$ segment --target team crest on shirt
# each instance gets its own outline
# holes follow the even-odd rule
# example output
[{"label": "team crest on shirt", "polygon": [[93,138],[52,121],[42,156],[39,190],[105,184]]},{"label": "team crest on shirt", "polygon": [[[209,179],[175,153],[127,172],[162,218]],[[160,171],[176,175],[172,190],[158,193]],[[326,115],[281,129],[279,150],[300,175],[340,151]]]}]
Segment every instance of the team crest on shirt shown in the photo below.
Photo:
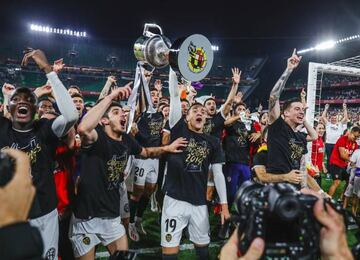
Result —
[{"label": "team crest on shirt", "polygon": [[89,237],[85,236],[82,240],[82,242],[86,245],[90,245],[90,243],[91,241]]},{"label": "team crest on shirt", "polygon": [[167,242],[170,242],[172,239],[172,235],[170,234],[166,234],[165,238]]},{"label": "team crest on shirt", "polygon": [[201,167],[203,162],[210,152],[210,150],[207,145],[207,142],[205,141],[200,142],[196,142],[196,140],[192,138],[191,137],[185,151],[186,153],[186,157],[185,162],[187,166],[187,171],[191,171],[196,172],[201,171]]},{"label": "team crest on shirt", "polygon": [[126,213],[130,212],[129,205],[129,203],[126,203],[124,206],[124,210]]},{"label": "team crest on shirt", "polygon": [[55,258],[56,251],[54,247],[51,248],[47,251],[45,256],[47,260],[54,260]]}]

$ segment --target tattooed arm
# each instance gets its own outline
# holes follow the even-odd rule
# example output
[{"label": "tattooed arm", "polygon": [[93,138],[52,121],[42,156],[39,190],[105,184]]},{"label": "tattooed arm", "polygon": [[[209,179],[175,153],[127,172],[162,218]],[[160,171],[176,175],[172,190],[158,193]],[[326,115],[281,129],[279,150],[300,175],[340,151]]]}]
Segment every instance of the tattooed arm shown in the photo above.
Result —
[{"label": "tattooed arm", "polygon": [[269,124],[273,123],[275,121],[279,118],[280,114],[280,101],[279,103],[280,96],[283,90],[288,79],[292,72],[298,65],[302,57],[298,57],[296,54],[296,49],[294,49],[292,56],[288,59],[287,63],[287,67],[283,74],[281,76],[279,80],[277,81],[270,94],[269,103]]}]

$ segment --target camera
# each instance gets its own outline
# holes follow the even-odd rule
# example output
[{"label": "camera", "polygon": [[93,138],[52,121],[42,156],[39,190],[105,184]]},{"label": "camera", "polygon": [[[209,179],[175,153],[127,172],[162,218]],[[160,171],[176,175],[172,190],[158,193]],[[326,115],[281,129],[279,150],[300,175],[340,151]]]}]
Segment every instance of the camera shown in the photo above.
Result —
[{"label": "camera", "polygon": [[299,193],[291,184],[283,183],[271,184],[266,186],[248,181],[241,186],[236,195],[235,201],[235,205],[238,215],[236,219],[238,225],[239,249],[242,253],[247,251],[252,241],[257,237],[263,238],[265,242],[265,251],[262,259],[319,259],[320,253],[319,245],[321,225],[316,219],[313,213],[313,207],[317,200],[316,196]]},{"label": "camera", "polygon": [[15,165],[15,160],[6,154],[2,152],[0,152],[0,187],[2,187],[6,185],[12,178],[14,173]]}]

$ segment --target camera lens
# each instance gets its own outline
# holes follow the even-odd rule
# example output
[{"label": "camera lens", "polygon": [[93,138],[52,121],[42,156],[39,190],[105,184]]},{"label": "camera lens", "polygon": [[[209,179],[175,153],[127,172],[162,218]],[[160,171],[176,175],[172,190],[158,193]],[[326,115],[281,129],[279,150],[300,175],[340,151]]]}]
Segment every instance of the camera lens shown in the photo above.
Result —
[{"label": "camera lens", "polygon": [[296,197],[292,196],[288,196],[286,195],[279,198],[278,199],[275,206],[275,211],[276,213],[282,220],[287,221],[291,221],[298,217],[301,211],[301,206],[299,201]]},{"label": "camera lens", "polygon": [[255,191],[264,187],[263,185],[251,182],[252,181],[245,181],[240,187],[235,196],[234,205],[235,203],[235,208],[238,213],[241,213],[242,206],[243,204],[251,199],[251,194]]}]

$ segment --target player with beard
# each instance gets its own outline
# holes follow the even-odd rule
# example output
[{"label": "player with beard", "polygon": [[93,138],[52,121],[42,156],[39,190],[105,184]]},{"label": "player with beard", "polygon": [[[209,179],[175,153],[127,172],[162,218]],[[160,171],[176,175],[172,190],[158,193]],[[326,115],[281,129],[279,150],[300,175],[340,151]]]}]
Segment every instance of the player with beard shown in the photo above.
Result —
[{"label": "player with beard", "polygon": [[[207,116],[203,131],[205,133],[213,136],[221,140],[221,135],[224,128],[224,123],[226,118],[230,112],[232,103],[235,96],[237,92],[240,81],[241,71],[237,68],[232,68],[232,86],[229,94],[226,101],[222,107],[221,107],[219,112],[216,111],[216,103],[213,97],[206,99],[204,103],[204,107],[206,108]],[[208,208],[210,211],[212,196],[213,198],[214,187],[213,176],[212,171],[210,166],[209,173],[209,177],[207,189],[207,200]]]},{"label": "player with beard", "polygon": [[[73,246],[75,256],[81,259],[94,259],[95,246],[100,243],[107,247],[111,255],[118,250],[127,250],[128,246],[125,230],[120,221],[120,196],[119,189],[122,182],[125,169],[129,155],[138,155],[144,158],[157,157],[166,152],[183,152],[179,148],[187,146],[183,138],[178,139],[168,146],[143,148],[129,135],[125,134],[126,128],[126,117],[120,104],[113,101],[119,98],[127,98],[132,90],[127,86],[114,90],[87,113],[78,127],[78,131],[82,139],[83,151],[81,155],[81,172],[75,204],[74,212],[69,233]],[[100,121],[102,126],[98,125]]]},{"label": "player with beard", "polygon": [[190,108],[186,117],[186,121],[182,119],[180,97],[176,74],[170,69],[169,81],[170,103],[170,108],[169,123],[171,130],[171,140],[175,140],[180,137],[185,137],[188,141],[188,145],[181,154],[168,154],[167,159],[167,170],[164,187],[165,196],[162,213],[161,226],[161,240],[163,259],[176,259],[178,252],[183,229],[188,226],[190,239],[195,245],[197,255],[199,259],[209,259],[208,245],[210,241],[209,234],[209,217],[206,204],[206,187],[209,167],[212,163],[215,185],[219,195],[222,208],[221,214],[222,220],[229,218],[229,214],[226,196],[226,189],[225,180],[222,171],[222,165],[224,161],[223,154],[221,151],[220,140],[210,135],[202,133],[206,119],[206,111],[203,105],[199,103],[194,103]]},{"label": "player with beard", "polygon": [[35,122],[34,117],[37,109],[36,102],[36,97],[30,89],[26,88],[19,88],[14,91],[9,100],[9,110],[11,114],[12,121],[5,118],[0,118],[0,149],[8,147],[24,151],[29,155],[31,163],[31,174],[37,193],[29,216],[31,225],[38,227],[41,233],[44,243],[44,250],[43,257],[47,259],[57,259],[58,238],[59,232],[58,224],[57,201],[54,181],[53,176],[55,151],[58,144],[59,138],[65,136],[70,128],[76,123],[77,115],[75,108],[69,95],[55,72],[53,72],[44,54],[41,50],[28,49],[28,52],[23,57],[22,65],[26,66],[30,59],[33,59],[40,69],[44,71],[52,87],[55,99],[61,115],[54,120],[43,119]]},{"label": "player with beard", "polygon": [[[269,119],[268,142],[268,155],[267,172],[275,174],[285,174],[293,170],[300,170],[301,162],[306,151],[306,145],[307,141],[312,141],[317,139],[317,133],[304,118],[304,106],[301,100],[289,100],[284,103],[282,115],[281,115],[279,98],[291,73],[299,64],[301,57],[296,56],[296,48],[292,55],[287,61],[287,67],[282,75],[273,88],[270,94],[269,105]],[[303,133],[296,131],[297,127],[303,124],[308,134],[307,136]],[[306,174],[299,171],[298,174]],[[308,180],[312,177],[308,176]]]},{"label": "player with beard", "polygon": [[[134,180],[133,191],[130,197],[129,206],[130,204],[130,212],[129,235],[132,240],[137,241],[140,239],[139,234],[146,235],[146,232],[142,225],[142,218],[151,196],[155,192],[158,177],[159,167],[159,160],[154,158],[143,159],[141,158],[135,158],[133,165],[133,172]],[[135,137],[138,142],[144,147],[161,147],[161,135],[163,127],[163,123],[164,117],[161,111],[153,113],[148,110],[140,115],[140,117],[137,123],[138,132]],[[153,87],[150,91],[151,97],[151,101],[156,111],[159,99],[159,91]]]}]

